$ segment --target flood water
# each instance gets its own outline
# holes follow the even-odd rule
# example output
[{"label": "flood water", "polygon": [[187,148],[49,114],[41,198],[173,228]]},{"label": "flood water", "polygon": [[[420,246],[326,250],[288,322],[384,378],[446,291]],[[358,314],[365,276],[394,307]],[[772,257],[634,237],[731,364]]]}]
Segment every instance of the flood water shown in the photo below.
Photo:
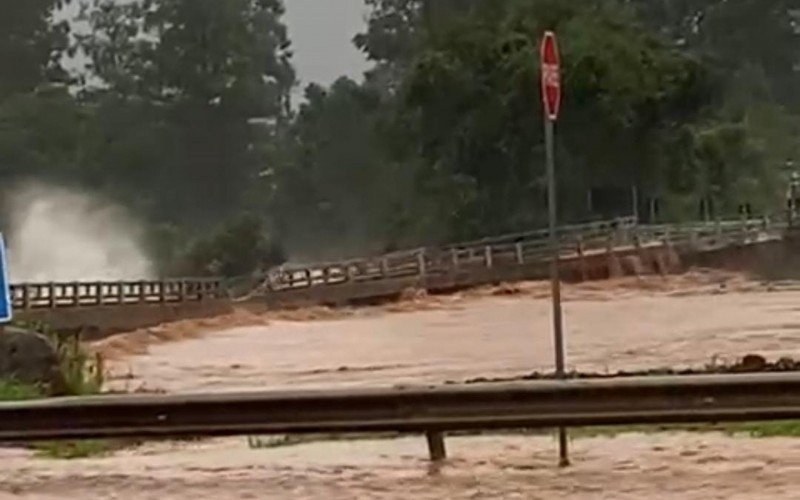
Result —
[{"label": "flood water", "polygon": [[[153,346],[148,355],[131,357],[116,365],[117,374],[134,374],[133,380],[124,380],[129,387],[145,384],[148,388],[182,392],[434,384],[477,378],[517,376],[535,371],[552,371],[553,361],[550,302],[543,299],[493,297],[452,302],[439,309],[386,314],[373,313],[332,320],[299,322],[279,321],[263,326],[237,328],[187,341]],[[766,292],[684,296],[630,296],[613,300],[575,300],[565,303],[565,322],[570,370],[598,372],[666,367],[700,367],[710,362],[732,361],[751,352],[770,358],[800,354],[800,292],[770,293]]]},{"label": "flood water", "polygon": [[[631,499],[652,498],[708,499],[797,498],[800,469],[800,440],[781,438],[757,440],[718,434],[665,433],[577,439],[572,443],[574,466],[565,470],[556,468],[555,443],[550,436],[488,436],[448,438],[450,458],[442,467],[429,465],[423,437],[378,441],[338,441],[251,450],[245,438],[193,442],[152,444],[103,457],[69,462],[45,460],[17,450],[0,451],[0,498],[84,498],[181,499],[185,498],[414,499]],[[313,322],[260,317],[254,324],[197,335],[182,341],[156,344],[115,360],[113,386],[184,392],[427,384],[487,377],[512,376],[552,368],[550,304],[547,299],[526,293],[506,297],[486,296],[420,301],[404,312],[371,309]],[[701,366],[714,360],[731,360],[755,352],[768,358],[800,355],[800,292],[756,292],[596,291],[581,293],[567,288],[565,312],[570,369],[598,372],[669,366]],[[113,344],[118,350],[126,345],[124,336]],[[152,334],[163,338],[163,329]]]}]

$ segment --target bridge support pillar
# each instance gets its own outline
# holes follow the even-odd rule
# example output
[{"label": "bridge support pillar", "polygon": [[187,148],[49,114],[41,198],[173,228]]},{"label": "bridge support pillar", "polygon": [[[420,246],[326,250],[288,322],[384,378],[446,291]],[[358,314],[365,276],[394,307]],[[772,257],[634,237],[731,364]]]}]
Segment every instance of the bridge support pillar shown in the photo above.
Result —
[{"label": "bridge support pillar", "polygon": [[447,457],[446,448],[444,438],[444,432],[430,431],[426,433],[426,438],[429,452],[430,460],[434,462],[444,461]]}]

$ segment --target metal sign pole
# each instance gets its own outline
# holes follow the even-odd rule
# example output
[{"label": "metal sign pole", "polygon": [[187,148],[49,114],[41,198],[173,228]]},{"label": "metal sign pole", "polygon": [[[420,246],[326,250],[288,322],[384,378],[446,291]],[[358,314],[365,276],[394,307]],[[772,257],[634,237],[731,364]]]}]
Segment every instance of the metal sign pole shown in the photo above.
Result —
[{"label": "metal sign pole", "polygon": [[[561,100],[561,66],[556,34],[551,31],[545,31],[540,50],[545,137],[546,149],[546,163],[548,180],[549,222],[551,261],[551,276],[556,374],[558,379],[566,379],[565,356],[565,347],[563,327],[561,296],[561,285],[559,273],[559,238],[557,232],[557,190],[555,172],[554,128],[559,115]],[[559,437],[559,465],[564,467],[569,466],[568,437],[566,428],[561,427],[558,431]]]},{"label": "metal sign pole", "polygon": [[[546,157],[548,181],[549,222],[551,255],[551,266],[550,270],[551,278],[554,335],[556,374],[559,379],[564,379],[566,375],[565,366],[565,349],[563,325],[560,275],[559,270],[559,240],[557,232],[557,191],[555,173],[554,133],[554,121],[545,115],[544,123],[545,129]],[[569,466],[568,436],[566,428],[560,427],[558,431],[559,439],[559,466],[564,467]]]}]

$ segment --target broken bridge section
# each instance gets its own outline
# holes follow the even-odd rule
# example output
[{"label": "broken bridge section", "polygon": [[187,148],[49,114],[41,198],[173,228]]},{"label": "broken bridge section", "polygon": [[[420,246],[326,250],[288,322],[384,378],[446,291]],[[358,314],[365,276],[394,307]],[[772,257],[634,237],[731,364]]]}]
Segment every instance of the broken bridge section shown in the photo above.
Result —
[{"label": "broken bridge section", "polygon": [[[342,305],[353,302],[391,299],[409,289],[425,290],[432,293],[443,293],[476,286],[547,278],[550,255],[548,232],[544,230],[504,236],[437,248],[424,248],[369,258],[284,268],[275,271],[250,300],[262,300],[270,307],[316,304]],[[559,228],[559,261],[562,279],[572,282],[605,279],[627,275],[666,274],[679,272],[693,265],[731,268],[730,262],[749,259],[756,262],[770,257],[762,254],[766,248],[785,248],[793,240],[785,224],[759,220],[663,225],[638,225],[632,218]]]},{"label": "broken bridge section", "polygon": [[[422,248],[373,257],[274,269],[244,297],[233,298],[223,279],[190,279],[147,281],[16,284],[12,286],[12,299],[18,319],[28,322],[44,322],[57,330],[82,333],[84,339],[97,339],[111,334],[179,320],[212,317],[231,312],[235,306],[263,309],[321,304],[336,306],[394,299],[410,289],[441,293],[477,286],[547,278],[550,253],[548,230],[536,230],[440,247]],[[750,271],[769,279],[790,278],[794,269],[800,279],[799,233],[789,229],[787,224],[764,219],[681,224],[639,225],[633,217],[586,224],[563,226],[558,229],[559,257],[562,278],[566,281],[600,280],[627,275],[664,274],[679,272],[691,266],[717,267]]]}]

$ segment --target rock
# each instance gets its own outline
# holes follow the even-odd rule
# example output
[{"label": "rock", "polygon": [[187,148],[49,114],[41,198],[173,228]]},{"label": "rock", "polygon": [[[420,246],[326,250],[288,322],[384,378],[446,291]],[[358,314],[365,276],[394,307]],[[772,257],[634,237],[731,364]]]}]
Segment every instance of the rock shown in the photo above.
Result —
[{"label": "rock", "polygon": [[52,392],[59,392],[64,385],[63,377],[59,365],[56,349],[52,342],[44,335],[14,327],[5,327],[0,336],[0,379],[12,379],[23,383],[46,386]]},{"label": "rock", "polygon": [[762,356],[754,354],[749,354],[744,357],[741,362],[739,366],[739,370],[746,372],[757,372],[764,371],[767,366],[767,360]]}]

